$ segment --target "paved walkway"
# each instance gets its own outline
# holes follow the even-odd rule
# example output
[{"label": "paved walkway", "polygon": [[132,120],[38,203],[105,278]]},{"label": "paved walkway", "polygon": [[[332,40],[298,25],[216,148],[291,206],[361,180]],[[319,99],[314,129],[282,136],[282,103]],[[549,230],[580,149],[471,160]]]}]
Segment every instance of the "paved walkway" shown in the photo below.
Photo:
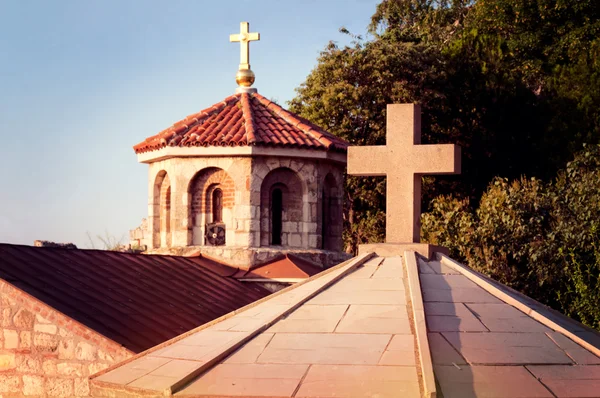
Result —
[{"label": "paved walkway", "polygon": [[419,387],[415,362],[414,337],[412,333],[406,304],[404,275],[401,257],[381,259],[375,258],[302,305],[285,319],[281,320],[220,364],[176,394],[182,396],[199,394],[210,395],[313,397],[419,397]]},{"label": "paved walkway", "polygon": [[459,272],[436,261],[429,262],[419,261],[420,277],[423,294],[430,346],[436,378],[445,398],[498,397],[600,397],[600,358],[577,344],[562,334],[553,330],[495,296],[473,282]]}]

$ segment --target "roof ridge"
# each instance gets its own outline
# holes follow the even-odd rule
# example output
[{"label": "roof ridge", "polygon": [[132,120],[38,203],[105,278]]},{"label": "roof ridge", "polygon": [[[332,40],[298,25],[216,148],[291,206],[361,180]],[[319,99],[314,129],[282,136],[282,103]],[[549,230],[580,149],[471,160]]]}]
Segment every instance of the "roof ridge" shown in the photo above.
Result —
[{"label": "roof ridge", "polygon": [[[269,100],[263,96],[257,93],[252,94],[268,109],[272,110],[275,114],[313,138],[325,145],[328,149],[335,145],[330,139],[320,132],[317,131],[277,104]],[[274,110],[270,107],[276,108]]]},{"label": "roof ridge", "polygon": [[258,141],[255,134],[255,123],[253,114],[252,109],[250,105],[250,99],[248,93],[242,93],[241,96],[242,112],[246,130],[247,136],[247,144],[254,144]]}]

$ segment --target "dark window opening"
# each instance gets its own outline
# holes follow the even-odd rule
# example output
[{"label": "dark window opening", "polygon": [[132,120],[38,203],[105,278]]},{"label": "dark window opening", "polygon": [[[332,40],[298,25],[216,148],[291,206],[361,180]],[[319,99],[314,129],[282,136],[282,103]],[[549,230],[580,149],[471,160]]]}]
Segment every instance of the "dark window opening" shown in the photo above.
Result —
[{"label": "dark window opening", "polygon": [[274,189],[272,192],[271,206],[272,236],[272,245],[281,245],[282,223],[282,204],[283,198],[281,189]]},{"label": "dark window opening", "polygon": [[212,194],[212,205],[213,223],[222,222],[223,197],[222,190],[216,187]]}]

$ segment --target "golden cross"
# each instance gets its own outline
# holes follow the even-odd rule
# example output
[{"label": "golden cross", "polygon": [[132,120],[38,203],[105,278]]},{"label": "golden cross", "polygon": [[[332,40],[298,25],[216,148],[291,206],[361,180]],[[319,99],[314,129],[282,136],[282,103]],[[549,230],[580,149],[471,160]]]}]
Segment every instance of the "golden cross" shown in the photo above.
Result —
[{"label": "golden cross", "polygon": [[240,34],[230,34],[230,42],[240,42],[241,52],[240,65],[239,70],[250,70],[249,59],[249,41],[256,41],[260,40],[260,33],[249,33],[249,22],[240,22]]}]

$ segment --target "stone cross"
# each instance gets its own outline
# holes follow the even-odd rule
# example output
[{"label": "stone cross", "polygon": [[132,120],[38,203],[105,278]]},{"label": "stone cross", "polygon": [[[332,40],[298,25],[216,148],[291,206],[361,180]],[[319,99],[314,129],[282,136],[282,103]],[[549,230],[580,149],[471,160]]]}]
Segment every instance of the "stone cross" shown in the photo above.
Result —
[{"label": "stone cross", "polygon": [[436,145],[419,145],[421,140],[421,114],[419,105],[409,104],[387,104],[387,129],[385,146],[350,147],[348,151],[348,174],[362,176],[387,176],[386,201],[386,243],[418,243],[420,239],[421,186],[421,179],[423,174],[459,174],[461,166],[460,147],[452,144]]},{"label": "stone cross", "polygon": [[240,34],[230,34],[230,42],[240,42],[241,53],[239,70],[250,70],[249,59],[249,41],[256,41],[260,40],[260,33],[249,33],[249,22],[240,22]]}]

